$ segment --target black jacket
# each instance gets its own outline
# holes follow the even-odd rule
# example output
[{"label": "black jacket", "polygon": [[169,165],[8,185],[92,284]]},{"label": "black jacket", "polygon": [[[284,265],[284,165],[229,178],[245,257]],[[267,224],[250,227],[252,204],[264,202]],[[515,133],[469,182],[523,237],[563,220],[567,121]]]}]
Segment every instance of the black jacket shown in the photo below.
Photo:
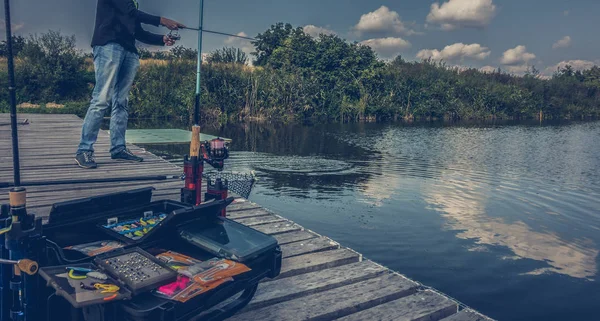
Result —
[{"label": "black jacket", "polygon": [[94,33],[91,46],[104,45],[110,42],[115,42],[122,45],[127,50],[137,53],[135,42],[137,40],[152,45],[164,45],[163,36],[151,33],[143,29],[141,23],[160,26],[160,17],[151,15],[138,10],[136,0],[98,0],[97,5],[96,20]]}]

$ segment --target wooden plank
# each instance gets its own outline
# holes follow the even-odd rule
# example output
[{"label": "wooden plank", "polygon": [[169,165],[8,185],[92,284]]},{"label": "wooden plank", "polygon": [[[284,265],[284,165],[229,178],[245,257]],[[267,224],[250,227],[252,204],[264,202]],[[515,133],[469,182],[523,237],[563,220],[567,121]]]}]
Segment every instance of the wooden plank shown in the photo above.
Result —
[{"label": "wooden plank", "polygon": [[469,309],[465,309],[449,317],[442,319],[442,321],[491,321],[492,319],[486,317],[474,311]]},{"label": "wooden plank", "polygon": [[456,303],[442,296],[430,291],[423,291],[397,300],[382,304],[337,320],[342,321],[382,320],[406,321],[436,321],[456,313],[458,306]]},{"label": "wooden plank", "polygon": [[229,208],[233,205],[229,205],[227,208],[227,217],[236,220],[256,217],[273,215],[273,214],[260,208],[255,209],[241,210],[236,211]]},{"label": "wooden plank", "polygon": [[282,266],[280,274],[276,279],[280,279],[306,273],[318,271],[325,269],[361,261],[362,257],[357,253],[348,249],[337,249],[328,251],[308,254],[287,258],[282,260]]},{"label": "wooden plank", "polygon": [[277,240],[279,244],[279,245],[283,245],[292,243],[306,240],[318,237],[318,235],[314,233],[307,231],[297,231],[293,232],[290,232],[281,234],[273,235]]},{"label": "wooden plank", "polygon": [[309,273],[260,284],[256,295],[245,310],[250,311],[270,305],[329,290],[370,279],[382,275],[388,270],[381,266],[370,261],[364,261],[311,273]]},{"label": "wooden plank", "polygon": [[328,238],[324,237],[318,237],[320,238],[315,238],[304,241],[289,244],[281,246],[282,253],[284,258],[292,257],[300,255],[318,252],[324,251],[328,250],[339,249],[340,247],[339,243],[335,242]]},{"label": "wooden plank", "polygon": [[263,225],[255,226],[254,229],[266,234],[273,235],[280,234],[293,231],[298,231],[302,229],[302,227],[290,221],[286,221],[284,222],[274,223]]},{"label": "wooden plank", "polygon": [[232,203],[229,207],[228,205],[228,211],[230,212],[239,211],[243,211],[253,209],[262,209],[263,211],[267,211],[259,205],[255,203],[248,201],[240,200],[240,201]]},{"label": "wooden plank", "polygon": [[251,226],[255,227],[255,226],[268,224],[282,222],[286,221],[286,220],[279,216],[267,214],[268,215],[263,216],[244,218],[240,219],[236,219],[237,222],[243,224],[247,226]]},{"label": "wooden plank", "polygon": [[273,305],[236,315],[235,320],[273,320],[284,321],[307,320],[331,320],[344,316],[415,293],[418,284],[394,274],[388,274],[376,278],[345,286]]}]

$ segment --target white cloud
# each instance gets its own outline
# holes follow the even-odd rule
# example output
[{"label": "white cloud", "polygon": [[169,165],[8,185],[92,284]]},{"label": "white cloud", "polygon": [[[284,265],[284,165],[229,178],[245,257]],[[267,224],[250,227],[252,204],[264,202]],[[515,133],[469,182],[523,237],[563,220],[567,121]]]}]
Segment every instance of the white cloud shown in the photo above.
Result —
[{"label": "white cloud", "polygon": [[326,28],[314,26],[315,25],[307,25],[303,27],[304,32],[314,38],[319,37],[320,34],[329,35],[334,35],[337,33],[334,31]]},{"label": "white cloud", "polygon": [[479,71],[486,73],[492,73],[498,70],[498,68],[496,67],[490,66],[489,65],[479,68]]},{"label": "white cloud", "polygon": [[570,46],[571,44],[571,38],[570,36],[566,36],[564,37],[553,44],[552,48],[555,49],[562,48],[566,48]]},{"label": "white cloud", "polygon": [[[236,44],[243,41],[247,41],[244,39],[243,39],[236,37],[230,36],[225,40],[225,44]],[[248,37],[248,35],[244,32],[243,31],[236,34],[236,35],[240,37]]]},{"label": "white cloud", "polygon": [[516,47],[508,50],[503,53],[503,57],[501,59],[501,63],[505,65],[514,66],[521,65],[519,66],[526,65],[530,61],[536,58],[535,54],[527,52],[526,46],[520,45]]},{"label": "white cloud", "polygon": [[387,6],[381,6],[379,9],[362,15],[358,23],[354,28],[358,33],[365,33],[369,32],[374,33],[390,32],[395,33],[400,33],[410,35],[418,34],[417,32],[406,27],[399,15],[396,11],[391,11]]},{"label": "white cloud", "polygon": [[424,59],[428,59],[450,61],[455,61],[462,60],[465,58],[469,58],[479,60],[485,60],[491,53],[490,49],[479,44],[470,44],[456,43],[443,48],[441,51],[436,49],[428,49],[422,50],[417,53],[417,58]]},{"label": "white cloud", "polygon": [[546,69],[546,72],[551,74],[552,73],[556,71],[560,68],[563,68],[569,65],[575,70],[578,71],[590,69],[595,66],[600,65],[598,61],[595,62],[586,60],[568,60],[566,61],[562,61],[559,63]]},{"label": "white cloud", "polygon": [[[15,32],[23,28],[26,25],[23,23],[18,24],[12,23],[11,24],[11,31],[14,32]],[[5,31],[6,29],[6,20],[2,19],[0,19],[0,29],[1,31]]]},{"label": "white cloud", "polygon": [[450,0],[442,4],[435,3],[431,5],[430,12],[427,17],[427,22],[441,25],[443,30],[452,30],[460,28],[483,28],[490,24],[496,13],[496,7],[491,0]]},{"label": "white cloud", "polygon": [[381,38],[371,39],[360,42],[360,44],[365,45],[370,47],[380,55],[383,57],[390,57],[394,56],[403,51],[411,47],[411,43],[401,38],[393,37],[389,37],[385,38]]}]

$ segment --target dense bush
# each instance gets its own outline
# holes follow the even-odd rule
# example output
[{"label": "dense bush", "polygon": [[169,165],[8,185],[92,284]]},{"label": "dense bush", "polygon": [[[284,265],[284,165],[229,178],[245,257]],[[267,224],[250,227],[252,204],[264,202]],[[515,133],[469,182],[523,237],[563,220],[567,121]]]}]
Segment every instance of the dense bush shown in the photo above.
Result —
[{"label": "dense bush", "polygon": [[[500,71],[485,73],[475,69],[457,69],[435,61],[408,62],[401,57],[383,63],[369,47],[347,42],[335,35],[322,35],[315,39],[309,36],[301,29],[279,23],[256,37],[253,67],[243,63],[249,58],[237,48],[224,48],[210,54],[202,70],[202,112],[204,116],[244,119],[251,118],[308,119],[346,121],[365,119],[475,119],[494,118],[511,119],[534,118],[600,118],[600,68],[596,67],[583,71],[575,71],[569,66],[560,69],[549,79],[543,79],[534,67],[523,76],[514,76]],[[73,38],[50,32],[39,37],[33,36],[22,41],[17,57],[18,93],[19,102],[45,103],[50,102],[78,102],[69,106],[81,106],[80,115],[85,112],[94,81],[91,60],[75,49]],[[167,116],[190,117],[194,107],[197,50],[175,47],[169,52],[152,52],[140,48],[142,64],[131,93],[130,108],[132,117],[150,117]],[[7,110],[7,97],[6,91],[0,91],[0,110]],[[7,82],[6,69],[3,65],[0,69],[0,86],[5,87]]]}]

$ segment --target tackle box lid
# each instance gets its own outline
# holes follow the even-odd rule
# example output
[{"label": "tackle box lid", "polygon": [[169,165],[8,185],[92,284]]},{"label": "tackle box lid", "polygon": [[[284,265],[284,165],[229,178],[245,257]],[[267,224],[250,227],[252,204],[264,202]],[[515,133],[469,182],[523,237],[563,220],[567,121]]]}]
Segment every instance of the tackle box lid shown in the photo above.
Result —
[{"label": "tackle box lid", "polygon": [[75,221],[87,220],[111,211],[121,210],[126,208],[144,205],[151,203],[153,187],[148,187],[137,189],[101,195],[93,197],[83,198],[75,200],[60,202],[53,204],[48,219],[48,225],[59,225],[63,223],[72,223]]},{"label": "tackle box lid", "polygon": [[[95,225],[108,235],[130,245],[134,244],[137,245],[161,238],[170,232],[175,233],[178,226],[194,220],[208,221],[211,217],[215,217],[227,206],[235,199],[231,197],[224,200],[215,200],[198,205],[181,208],[165,213],[166,217],[142,236],[136,239],[125,236],[110,228],[105,227],[106,222]],[[141,219],[144,212],[134,208],[129,211],[120,212],[119,220],[122,218]]]},{"label": "tackle box lid", "polygon": [[204,223],[191,223],[178,229],[180,237],[189,243],[219,257],[229,259],[243,263],[277,247],[279,242],[273,237],[244,225],[222,217],[217,217],[214,221],[208,224]]}]

